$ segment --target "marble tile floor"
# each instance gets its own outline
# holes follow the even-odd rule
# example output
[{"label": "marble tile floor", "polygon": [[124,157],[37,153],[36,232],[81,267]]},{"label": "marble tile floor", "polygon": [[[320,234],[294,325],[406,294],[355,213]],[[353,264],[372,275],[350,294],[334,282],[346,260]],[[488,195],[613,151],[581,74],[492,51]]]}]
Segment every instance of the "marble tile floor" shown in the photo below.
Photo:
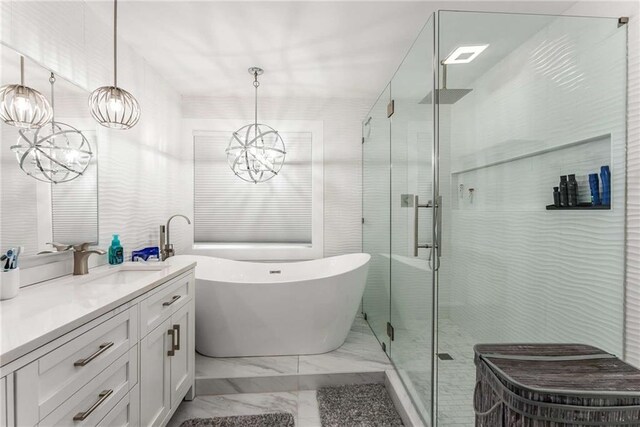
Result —
[{"label": "marble tile floor", "polygon": [[263,393],[249,393],[209,396],[198,396],[192,402],[183,401],[169,422],[167,427],[179,427],[185,420],[193,418],[205,418],[238,415],[254,415],[277,412],[287,412],[292,414],[298,427],[320,427],[321,425],[315,390]]},{"label": "marble tile floor", "polygon": [[[475,414],[473,408],[473,392],[475,385],[475,367],[473,359],[473,346],[476,342],[454,323],[447,319],[440,319],[439,324],[439,352],[449,354],[454,360],[440,360],[438,364],[438,427],[469,427],[475,425]],[[405,345],[401,348],[391,346],[391,356],[396,362],[401,377],[406,381],[417,406],[421,412],[427,413],[430,407],[431,389],[431,376],[430,363],[427,350],[418,354],[425,357],[417,357],[410,346]],[[427,334],[411,337],[415,344],[414,348],[428,349],[430,344]]]},{"label": "marble tile floor", "polygon": [[384,382],[384,370],[394,369],[363,317],[357,317],[345,342],[340,348],[328,353],[316,355],[224,358],[211,358],[196,353],[196,395],[223,395],[237,393],[281,392],[303,390],[314,390],[321,386],[330,385]]}]

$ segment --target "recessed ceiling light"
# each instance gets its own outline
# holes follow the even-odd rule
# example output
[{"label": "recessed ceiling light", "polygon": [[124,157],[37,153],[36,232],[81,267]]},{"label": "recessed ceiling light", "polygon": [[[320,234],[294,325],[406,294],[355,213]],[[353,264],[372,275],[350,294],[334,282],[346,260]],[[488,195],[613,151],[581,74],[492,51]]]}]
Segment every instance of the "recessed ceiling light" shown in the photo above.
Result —
[{"label": "recessed ceiling light", "polygon": [[457,48],[444,59],[443,64],[461,64],[468,63],[475,59],[478,55],[484,51],[489,45],[478,45],[476,46],[461,46]]}]

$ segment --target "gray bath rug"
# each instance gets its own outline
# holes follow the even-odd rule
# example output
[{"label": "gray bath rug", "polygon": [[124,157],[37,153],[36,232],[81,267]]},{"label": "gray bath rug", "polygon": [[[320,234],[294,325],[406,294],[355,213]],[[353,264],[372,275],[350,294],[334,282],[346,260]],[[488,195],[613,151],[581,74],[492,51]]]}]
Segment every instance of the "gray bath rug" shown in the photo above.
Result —
[{"label": "gray bath rug", "polygon": [[272,413],[268,414],[241,416],[233,416],[209,418],[190,419],[183,422],[179,427],[295,427],[294,419],[291,413]]},{"label": "gray bath rug", "polygon": [[319,388],[317,394],[322,427],[361,427],[404,426],[384,385],[380,384],[365,384],[363,385],[351,385]]}]

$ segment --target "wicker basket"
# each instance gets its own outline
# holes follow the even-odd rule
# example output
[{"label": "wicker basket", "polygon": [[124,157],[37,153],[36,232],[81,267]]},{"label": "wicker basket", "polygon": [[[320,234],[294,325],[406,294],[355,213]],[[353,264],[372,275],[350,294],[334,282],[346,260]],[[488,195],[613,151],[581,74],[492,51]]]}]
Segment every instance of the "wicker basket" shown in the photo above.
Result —
[{"label": "wicker basket", "polygon": [[535,427],[640,426],[640,371],[625,363],[614,356],[594,347],[574,344],[561,345],[555,344],[518,344],[488,345],[475,345],[476,385],[473,398],[477,427]]}]

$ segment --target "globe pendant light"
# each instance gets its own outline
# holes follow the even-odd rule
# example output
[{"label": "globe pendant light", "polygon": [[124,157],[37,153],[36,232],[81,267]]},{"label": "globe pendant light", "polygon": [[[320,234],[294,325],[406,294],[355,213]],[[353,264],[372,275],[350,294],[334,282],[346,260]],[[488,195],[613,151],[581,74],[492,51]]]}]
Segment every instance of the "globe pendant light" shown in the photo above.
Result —
[{"label": "globe pendant light", "polygon": [[115,129],[129,129],[136,125],[140,117],[140,107],[137,100],[127,91],[117,86],[117,0],[114,0],[114,86],[105,86],[98,88],[91,93],[89,97],[89,106],[91,114],[96,121],[103,126]]},{"label": "globe pendant light", "polygon": [[54,89],[55,77],[52,72],[50,79],[51,87],[51,101],[52,117],[50,123],[34,131],[23,129],[19,131],[18,143],[10,148],[15,154],[20,167],[26,174],[40,181],[49,182],[56,184],[73,180],[82,175],[87,168],[93,156],[90,144],[82,132],[69,125],[56,121],[54,115]]},{"label": "globe pendant light", "polygon": [[0,87],[0,118],[6,123],[10,125],[25,129],[36,129],[42,126],[51,120],[52,114],[52,109],[46,98],[37,90],[24,86],[24,57],[20,56],[21,83],[6,85]]},{"label": "globe pendant light", "polygon": [[253,67],[248,70],[254,77],[255,96],[254,123],[244,126],[233,133],[226,151],[228,164],[236,176],[246,181],[255,183],[268,181],[279,173],[284,163],[286,153],[284,143],[278,131],[265,124],[258,124],[257,113],[258,109],[257,94],[259,85],[258,78],[264,71],[257,67]]}]

